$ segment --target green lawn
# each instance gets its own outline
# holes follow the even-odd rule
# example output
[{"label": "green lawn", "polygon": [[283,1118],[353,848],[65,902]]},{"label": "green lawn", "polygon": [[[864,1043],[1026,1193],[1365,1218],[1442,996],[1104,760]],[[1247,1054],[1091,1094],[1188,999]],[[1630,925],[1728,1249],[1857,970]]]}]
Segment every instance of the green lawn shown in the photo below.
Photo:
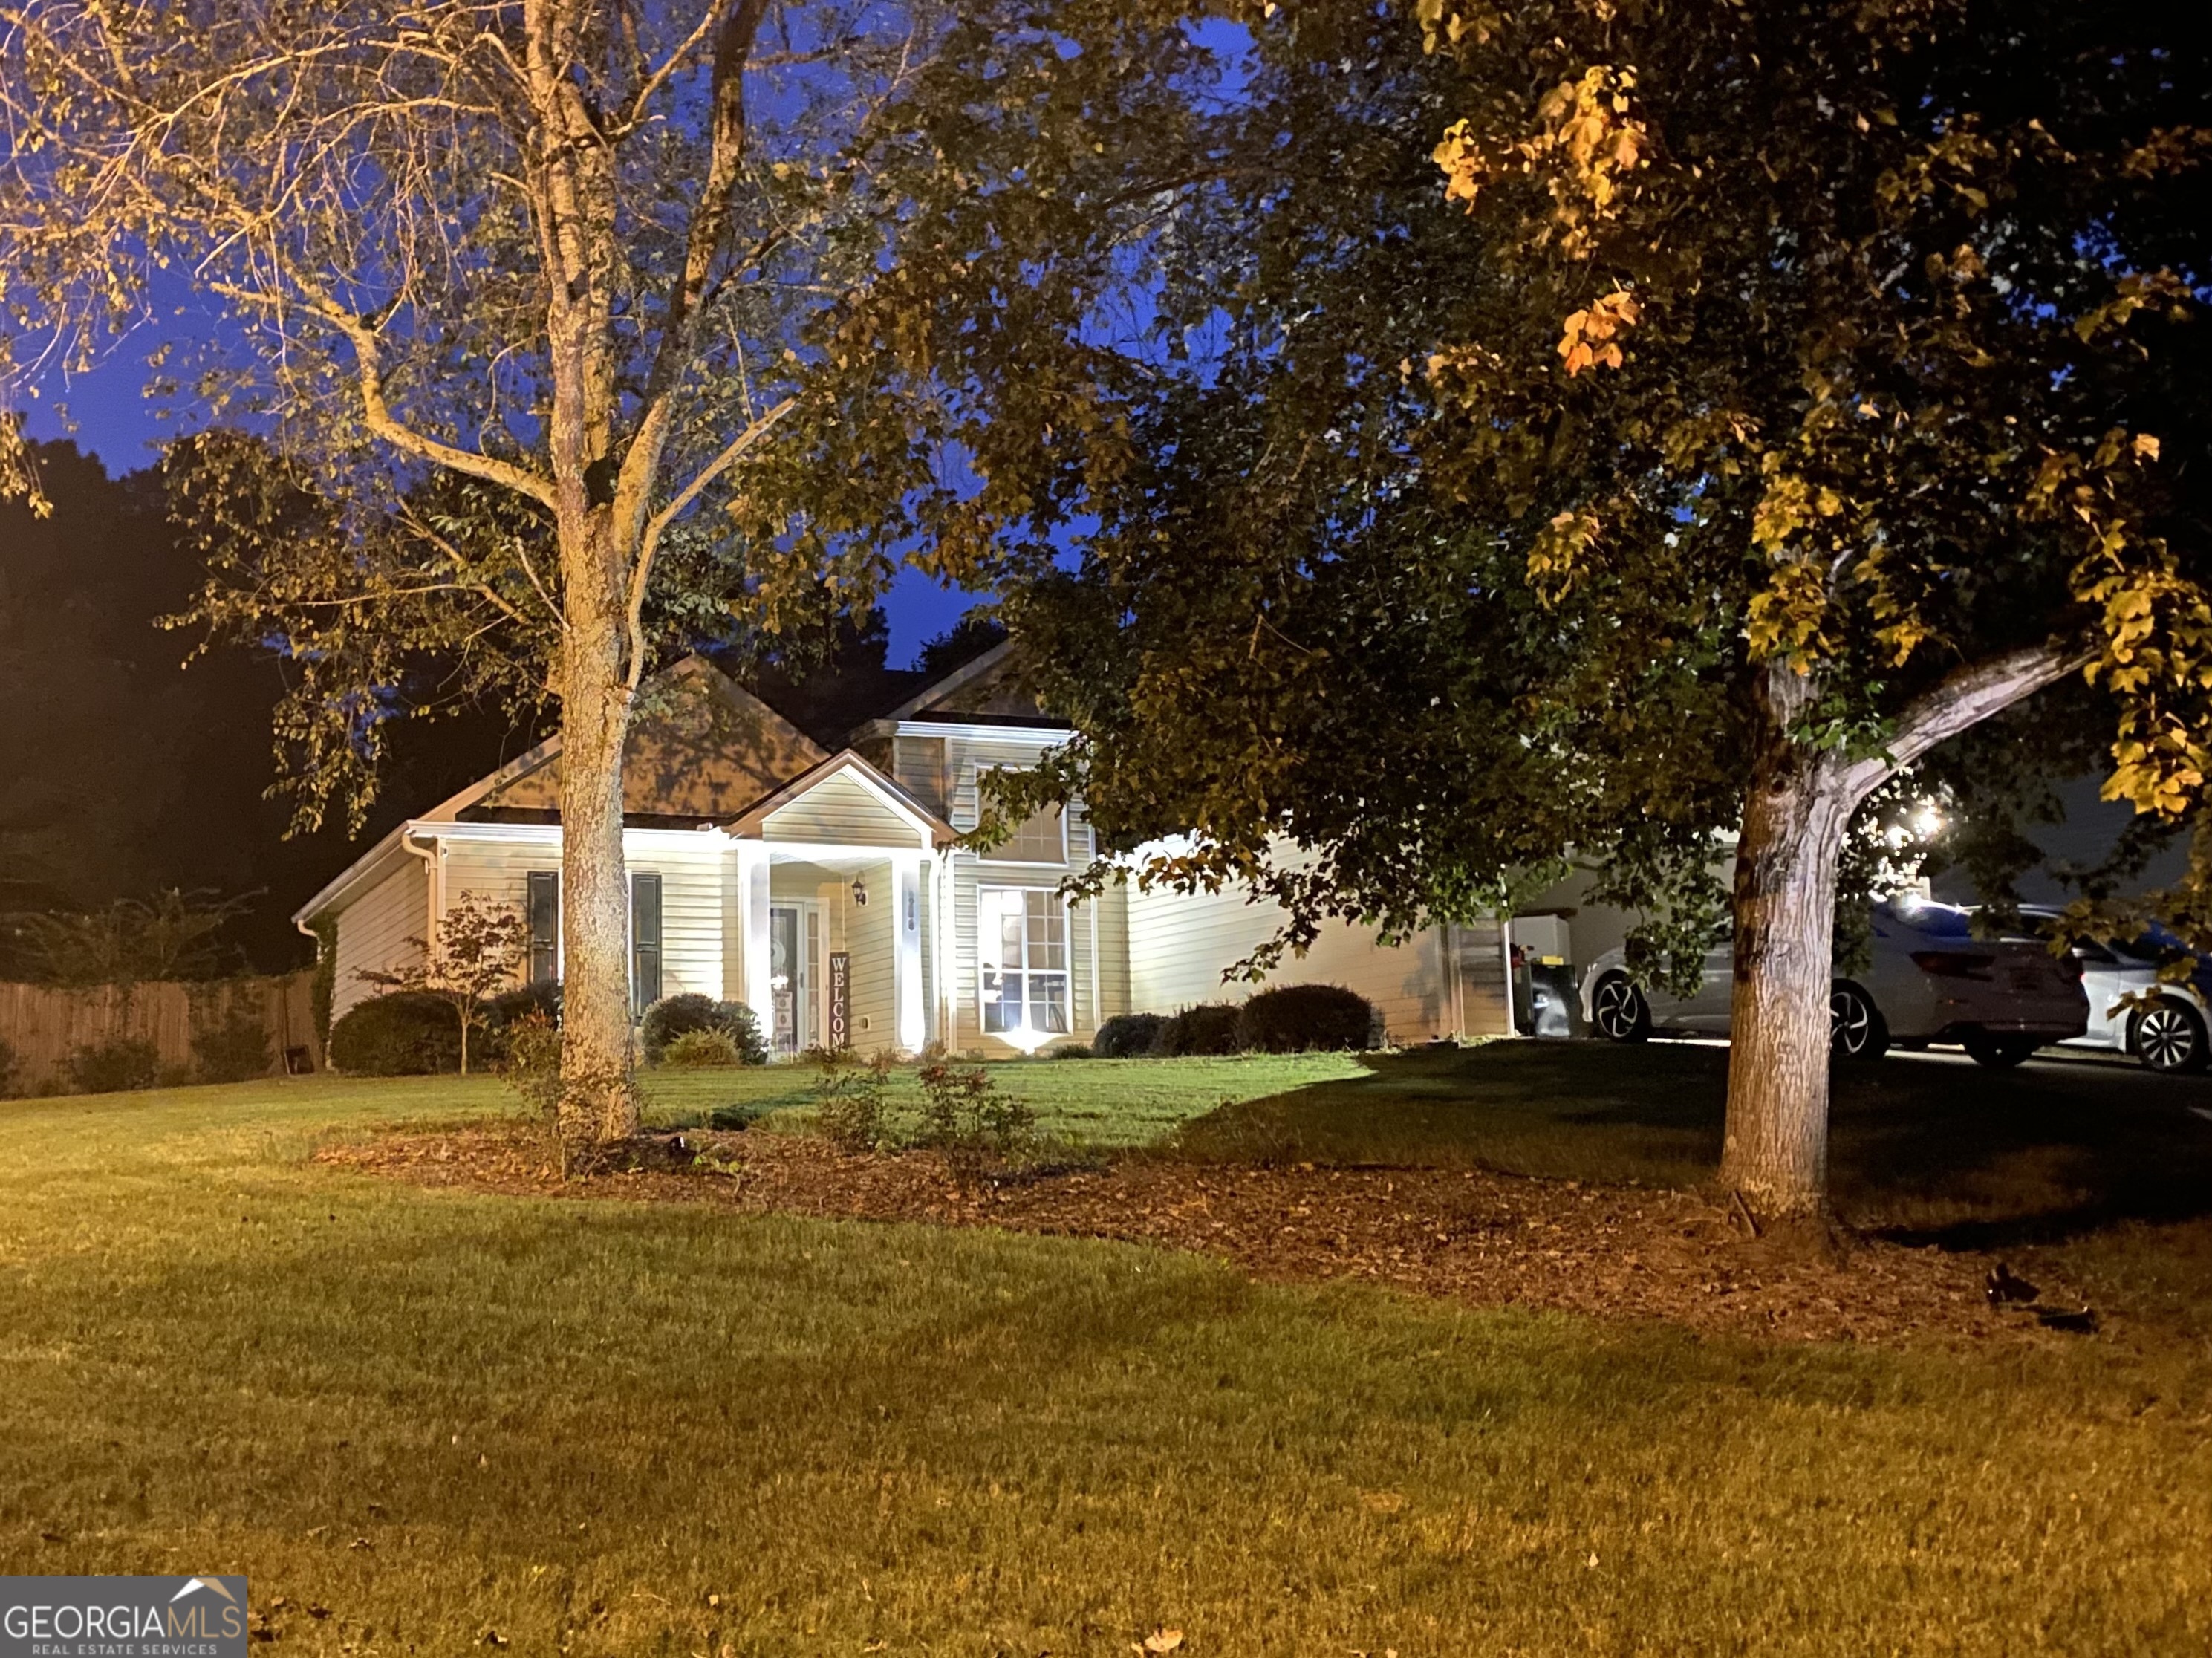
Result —
[{"label": "green lawn", "polygon": [[[1845,1220],[1905,1241],[1998,1250],[2049,1269],[2212,1345],[2212,1078],[2157,1078],[2126,1063],[2068,1054],[2005,1072],[1978,1067],[1959,1055],[1898,1055],[1834,1072],[1831,1150],[1832,1194]],[[1169,1139],[1175,1155],[1206,1161],[1482,1167],[1550,1178],[1693,1187],[1711,1180],[1720,1157],[1728,1051],[1717,1046],[1656,1042],[1643,1044],[1507,1042],[1465,1050],[1367,1056],[1360,1073],[1235,1104],[1187,1123]]]},{"label": "green lawn", "polygon": [[[1224,1107],[1316,1084],[1368,1075],[1358,1060],[1342,1054],[1131,1060],[1017,1060],[984,1064],[997,1090],[1023,1098],[1036,1112],[1040,1133],[1053,1140],[1106,1149],[1127,1148],[1154,1143],[1186,1121]],[[780,1124],[772,1114],[766,1127],[799,1126],[815,1102],[814,1071],[803,1064],[693,1072],[656,1070],[644,1073],[649,1124],[670,1127],[697,1126],[721,1106],[752,1114],[791,1114]],[[895,1070],[884,1097],[893,1112],[913,1110],[922,1098],[913,1068]]]},{"label": "green lawn", "polygon": [[1219,1264],[1133,1247],[968,1231],[750,1218],[708,1206],[523,1200],[424,1190],[307,1163],[318,1138],[395,1119],[450,1119],[506,1108],[492,1084],[312,1081],[0,1104],[0,1561],[9,1571],[247,1570],[258,1606],[281,1595],[278,1651],[456,1654],[498,1640],[516,1654],[1122,1654],[1157,1625],[1182,1628],[1188,1654],[2182,1653],[2212,1641],[2212,1479],[2203,1352],[2096,1341],[1980,1354],[1756,1345],[1509,1311],[1471,1312],[1370,1291],[1257,1287]]}]

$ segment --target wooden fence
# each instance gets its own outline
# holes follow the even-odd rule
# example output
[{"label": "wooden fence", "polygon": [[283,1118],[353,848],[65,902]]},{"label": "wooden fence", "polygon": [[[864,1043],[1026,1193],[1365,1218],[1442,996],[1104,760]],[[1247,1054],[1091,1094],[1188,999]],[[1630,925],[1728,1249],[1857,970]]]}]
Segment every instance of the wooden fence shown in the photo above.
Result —
[{"label": "wooden fence", "polygon": [[2,1079],[9,1093],[28,1094],[58,1086],[67,1078],[66,1060],[72,1053],[124,1038],[153,1042],[165,1072],[188,1072],[194,1066],[192,1036],[240,1015],[257,1012],[269,1042],[270,1076],[301,1066],[320,1070],[324,1060],[312,1018],[312,970],[280,977],[251,977],[203,983],[160,982],[76,991],[0,982],[0,1038],[14,1058],[12,1076]]}]

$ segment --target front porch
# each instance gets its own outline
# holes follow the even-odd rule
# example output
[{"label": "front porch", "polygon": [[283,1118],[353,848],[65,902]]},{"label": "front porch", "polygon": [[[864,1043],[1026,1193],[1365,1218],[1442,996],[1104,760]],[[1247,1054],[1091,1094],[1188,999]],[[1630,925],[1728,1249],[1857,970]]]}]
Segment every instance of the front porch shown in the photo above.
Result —
[{"label": "front porch", "polygon": [[774,1055],[791,1058],[815,1046],[917,1053],[935,1039],[928,999],[944,975],[929,972],[928,949],[944,935],[936,914],[939,870],[957,832],[849,750],[808,772],[731,824],[732,872],[725,935],[729,958],[725,976],[755,1013]]},{"label": "front porch", "polygon": [[774,1058],[789,1059],[815,1047],[918,1052],[932,1040],[924,958],[929,859],[913,852],[739,841],[734,848],[734,910],[726,935],[735,960],[728,977],[756,1014]]}]

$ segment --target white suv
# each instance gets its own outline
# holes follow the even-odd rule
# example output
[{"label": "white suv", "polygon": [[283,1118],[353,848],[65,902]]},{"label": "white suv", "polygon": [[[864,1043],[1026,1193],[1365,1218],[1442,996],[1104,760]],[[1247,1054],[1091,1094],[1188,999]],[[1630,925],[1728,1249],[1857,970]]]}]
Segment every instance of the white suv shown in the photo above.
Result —
[{"label": "white suv", "polygon": [[[2081,1038],[2090,1025],[2090,1007],[2082,987],[2083,963],[2075,957],[2054,957],[2043,939],[2029,937],[1976,939],[1968,912],[1952,906],[1904,896],[1876,904],[1871,912],[1872,957],[1865,972],[1836,978],[1831,999],[1834,1051],[1848,1058],[1879,1058],[1889,1047],[1923,1048],[1936,1042],[1957,1042],[1981,1064],[2004,1068],[2019,1065],[2039,1047]],[[1582,1000],[1587,1026],[1610,1040],[1632,1042],[1656,1034],[1726,1035],[1729,1033],[1733,987],[1732,948],[1723,946],[1707,954],[1698,990],[1686,999],[1641,988],[1630,981],[1619,948],[1599,957],[1583,979]]]}]

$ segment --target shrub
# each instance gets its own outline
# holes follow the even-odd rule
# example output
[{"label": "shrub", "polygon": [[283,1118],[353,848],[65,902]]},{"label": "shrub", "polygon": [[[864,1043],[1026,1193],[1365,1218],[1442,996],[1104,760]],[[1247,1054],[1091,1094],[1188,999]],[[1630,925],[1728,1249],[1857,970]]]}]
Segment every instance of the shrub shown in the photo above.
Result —
[{"label": "shrub", "polygon": [[501,1066],[510,1059],[512,1033],[526,1020],[542,1020],[557,1032],[561,1024],[562,988],[558,981],[510,988],[488,999],[482,1005],[481,1022],[471,1037],[470,1051],[472,1066],[480,1060],[489,1066]]},{"label": "shrub", "polygon": [[442,997],[418,992],[401,992],[370,999],[351,1008],[333,1023],[328,1054],[330,1066],[346,1074],[366,1076],[424,1075],[459,1071],[460,1031],[453,1005]]},{"label": "shrub", "polygon": [[1078,1042],[1072,1042],[1046,1050],[1044,1057],[1054,1060],[1087,1060],[1093,1057],[1092,1049],[1087,1045]]},{"label": "shrub", "polygon": [[13,1048],[3,1039],[0,1039],[0,1098],[14,1097],[18,1060]]},{"label": "shrub", "polygon": [[1152,1052],[1159,1055],[1170,1057],[1231,1054],[1241,1050],[1239,1009],[1231,1004],[1200,1004],[1182,1011],[1166,1020],[1158,1029]]},{"label": "shrub", "polygon": [[675,1038],[661,1051],[660,1064],[670,1068],[691,1069],[735,1067],[744,1062],[737,1044],[725,1030],[715,1029],[688,1030]]},{"label": "shrub", "polygon": [[1260,992],[1243,1005],[1240,1017],[1241,1044],[1248,1049],[1276,1054],[1315,1050],[1360,1050],[1372,1046],[1376,1011],[1366,999],[1342,987],[1322,984],[1282,986]]},{"label": "shrub", "polygon": [[127,1091],[153,1088],[160,1079],[161,1063],[158,1049],[152,1042],[132,1038],[113,1038],[105,1042],[79,1047],[66,1058],[64,1065],[73,1091],[88,1094]]},{"label": "shrub", "polygon": [[1164,1017],[1154,1012],[1118,1014],[1101,1023],[1091,1048],[1094,1056],[1103,1059],[1122,1059],[1146,1056],[1154,1051]]},{"label": "shrub", "polygon": [[489,998],[485,1004],[487,1027],[497,1029],[507,1029],[526,1016],[537,1013],[557,1028],[562,1017],[562,986],[558,980],[546,982],[525,985],[505,990]]},{"label": "shrub", "polygon": [[249,1005],[234,1006],[221,1021],[192,1031],[193,1077],[202,1083],[228,1083],[246,1081],[266,1075],[271,1066],[270,1042],[259,1011]]},{"label": "shrub", "polygon": [[659,1063],[671,1044],[687,1032],[716,1030],[726,1035],[738,1053],[738,1064],[758,1065],[767,1063],[767,1049],[752,1009],[741,1002],[722,1001],[698,993],[682,993],[664,998],[647,1009],[641,1024],[641,1042],[647,1063]]},{"label": "shrub", "polygon": [[1024,1101],[997,1092],[988,1072],[980,1066],[963,1069],[942,1063],[923,1067],[917,1077],[923,1091],[922,1127],[915,1144],[943,1153],[957,1182],[963,1187],[974,1185],[989,1166],[1029,1147],[1033,1139],[1036,1115]]},{"label": "shrub", "polygon": [[562,1093],[560,1069],[562,1033],[554,1019],[542,1010],[532,1010],[516,1016],[500,1032],[505,1058],[501,1074],[507,1083],[536,1114],[550,1125],[556,1121]]},{"label": "shrub", "polygon": [[809,1048],[805,1057],[816,1067],[817,1122],[824,1135],[842,1150],[857,1152],[876,1150],[889,1139],[883,1096],[891,1065],[887,1054],[864,1061],[851,1049]]}]

